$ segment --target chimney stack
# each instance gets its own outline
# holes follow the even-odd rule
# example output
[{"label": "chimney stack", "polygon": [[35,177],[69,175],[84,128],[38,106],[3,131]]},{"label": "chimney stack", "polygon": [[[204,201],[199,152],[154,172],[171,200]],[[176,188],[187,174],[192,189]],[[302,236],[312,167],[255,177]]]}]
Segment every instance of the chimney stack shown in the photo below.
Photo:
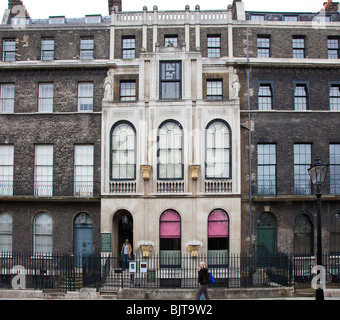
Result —
[{"label": "chimney stack", "polygon": [[122,10],[122,1],[120,0],[108,0],[108,4],[109,14],[111,14],[111,12],[114,8],[116,12],[121,12]]},{"label": "chimney stack", "polygon": [[[25,13],[25,17],[28,18],[30,17],[29,14],[26,9],[22,1],[20,0],[8,0],[8,8],[10,11],[11,16],[14,17],[19,14],[20,14],[20,17],[23,18],[23,13]],[[13,8],[17,6],[22,6],[23,10],[19,10],[21,9],[18,7],[18,10],[15,9],[12,11]]]},{"label": "chimney stack", "polygon": [[338,12],[339,10],[339,2],[333,2],[332,0],[328,0],[328,2],[324,2],[324,4],[323,5],[326,12]]}]

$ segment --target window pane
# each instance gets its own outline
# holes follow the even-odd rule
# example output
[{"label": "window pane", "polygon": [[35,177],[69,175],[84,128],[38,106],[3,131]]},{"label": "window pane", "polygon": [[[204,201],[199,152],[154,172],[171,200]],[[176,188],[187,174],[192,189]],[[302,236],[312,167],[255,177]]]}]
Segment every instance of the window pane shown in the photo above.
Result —
[{"label": "window pane", "polygon": [[35,220],[34,229],[34,233],[35,237],[34,240],[35,253],[44,253],[42,254],[51,253],[52,251],[52,220],[51,218],[48,214],[44,213],[43,214],[39,214]]},{"label": "window pane", "polygon": [[258,191],[259,195],[272,195],[276,194],[276,146],[271,144],[263,144],[265,145],[258,144],[258,168],[257,172],[258,176]]},{"label": "window pane", "polygon": [[80,83],[78,86],[78,111],[93,111],[93,84],[91,83]]},{"label": "window pane", "polygon": [[3,84],[2,86],[1,84],[0,99],[1,104],[0,108],[0,112],[7,113],[13,113],[14,111],[14,100],[15,90],[15,86],[11,84]]},{"label": "window pane", "polygon": [[220,36],[208,36],[207,41],[207,51],[208,57],[219,57],[221,56],[220,51],[220,45],[221,39],[220,41]]},{"label": "window pane", "polygon": [[53,84],[40,84],[39,87],[39,102],[38,111],[41,112],[52,112],[53,110]]},{"label": "window pane", "polygon": [[136,152],[135,147],[136,140],[135,136],[135,132],[129,124],[125,123],[120,124],[116,125],[112,132],[112,164],[111,178],[115,180],[124,179],[130,180],[135,179]]},{"label": "window pane", "polygon": [[158,138],[158,179],[183,179],[182,166],[182,130],[177,123],[173,122],[167,122],[159,129]]},{"label": "window pane", "polygon": [[225,178],[225,179],[230,177],[229,166],[230,168],[230,134],[229,129],[226,124],[220,121],[214,121],[206,130],[206,177],[211,179],[216,178]]},{"label": "window pane", "polygon": [[309,195],[311,192],[311,185],[310,178],[308,172],[309,167],[310,169],[311,163],[311,144],[294,144],[294,178],[295,194],[300,195]]}]

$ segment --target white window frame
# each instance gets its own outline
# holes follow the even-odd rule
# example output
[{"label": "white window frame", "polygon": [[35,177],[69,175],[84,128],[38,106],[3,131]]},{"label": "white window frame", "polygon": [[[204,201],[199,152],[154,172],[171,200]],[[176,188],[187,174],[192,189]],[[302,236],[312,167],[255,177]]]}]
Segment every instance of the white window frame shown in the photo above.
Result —
[{"label": "white window frame", "polygon": [[42,83],[40,84],[39,85],[39,95],[38,112],[48,113],[52,113],[53,111],[53,103],[54,91],[54,87],[53,83]]},{"label": "white window frame", "polygon": [[93,112],[93,93],[94,87],[92,82],[83,82],[78,84],[78,111],[81,112]]},{"label": "white window frame", "polygon": [[14,146],[12,145],[1,145],[0,148],[0,195],[3,196],[12,196],[13,194],[13,187],[14,165]]},{"label": "white window frame", "polygon": [[74,195],[81,197],[92,197],[93,195],[94,162],[94,145],[76,145],[74,149]]},{"label": "white window frame", "polygon": [[35,145],[35,171],[34,182],[35,180],[34,187],[35,185],[34,192],[35,196],[53,196],[53,145]]},{"label": "white window frame", "polygon": [[13,84],[2,84],[0,87],[0,113],[14,113],[15,93],[15,85]]}]

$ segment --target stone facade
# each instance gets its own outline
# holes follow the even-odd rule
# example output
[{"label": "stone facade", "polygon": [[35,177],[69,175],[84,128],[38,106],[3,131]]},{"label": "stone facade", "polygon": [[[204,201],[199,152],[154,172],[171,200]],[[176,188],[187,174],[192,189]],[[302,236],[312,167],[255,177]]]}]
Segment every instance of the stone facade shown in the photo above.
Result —
[{"label": "stone facade", "polygon": [[[0,28],[0,50],[2,57],[0,64],[0,86],[14,85],[13,112],[0,112],[0,146],[14,145],[13,194],[1,195],[0,212],[11,215],[13,228],[12,234],[13,250],[34,250],[34,220],[42,211],[52,217],[53,251],[75,251],[77,217],[81,212],[90,217],[93,229],[90,252],[101,252],[101,236],[110,234],[110,243],[105,245],[105,253],[119,255],[124,238],[129,236],[134,253],[155,254],[175,249],[183,253],[198,254],[193,248],[204,254],[221,249],[209,224],[214,211],[225,214],[224,253],[248,253],[265,244],[263,227],[271,227],[271,251],[293,253],[298,245],[297,221],[302,214],[309,222],[310,254],[314,254],[316,246],[316,200],[311,189],[305,194],[296,194],[294,182],[294,144],[311,145],[310,166],[318,154],[323,161],[330,162],[329,145],[339,145],[339,110],[330,110],[330,87],[340,85],[338,59],[329,59],[330,40],[339,45],[339,13],[333,3],[318,13],[266,13],[245,11],[243,2],[234,0],[232,5],[217,11],[201,11],[199,6],[174,12],[144,8],[138,12],[123,12],[121,1],[108,1],[110,17],[88,16],[78,19],[58,17],[32,21],[24,7],[25,16],[18,22],[12,11],[14,5],[24,6],[21,1],[10,1]],[[165,178],[160,173],[161,156],[160,135],[163,125],[171,122],[181,131],[180,148],[180,176]],[[53,145],[53,195],[38,198],[34,193],[35,167],[35,149],[36,145]],[[338,225],[333,223],[339,216],[339,194],[330,191],[330,175],[324,185],[322,226],[324,250],[328,251],[336,247]],[[75,194],[75,146],[93,146],[93,193],[85,195]],[[221,123],[229,134],[222,149],[229,154],[221,176],[209,176],[207,169],[207,153],[216,151],[207,137],[209,125]],[[275,185],[271,194],[259,193],[258,146],[275,145]],[[173,238],[164,236],[161,225],[163,214],[169,211],[179,216],[180,233]],[[39,84],[53,84],[53,112],[39,112]],[[79,107],[80,83],[93,84],[93,93],[83,98],[92,100],[91,112],[80,112]],[[296,86],[303,84],[307,89],[307,110],[294,110]],[[259,88],[264,84],[270,87],[271,102],[269,110],[261,110]],[[42,61],[43,39],[53,39],[53,60]],[[293,58],[293,37],[303,39],[303,58]],[[119,132],[125,137],[128,129],[134,146],[118,141],[114,134],[121,124],[125,128]],[[94,41],[88,43],[91,59],[81,59],[83,39]],[[268,56],[258,57],[260,38],[266,38]],[[170,141],[166,151],[173,156],[175,147]],[[168,250],[164,248],[162,239],[181,239],[167,242]],[[8,50],[13,59],[6,61],[5,54]],[[168,170],[177,160],[168,161]],[[115,158],[120,151],[123,156],[119,161]]]}]

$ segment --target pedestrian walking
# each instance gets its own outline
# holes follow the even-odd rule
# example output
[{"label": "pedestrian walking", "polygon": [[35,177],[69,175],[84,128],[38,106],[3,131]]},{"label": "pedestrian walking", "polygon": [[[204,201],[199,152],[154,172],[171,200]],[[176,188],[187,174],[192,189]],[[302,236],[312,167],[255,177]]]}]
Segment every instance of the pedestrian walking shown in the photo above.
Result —
[{"label": "pedestrian walking", "polygon": [[123,262],[122,268],[123,272],[128,265],[128,259],[131,258],[132,248],[131,244],[130,244],[128,239],[126,239],[122,247],[121,253]]},{"label": "pedestrian walking", "polygon": [[198,281],[200,285],[200,286],[196,294],[196,300],[200,300],[200,296],[204,293],[206,300],[210,300],[210,298],[208,292],[208,287],[209,277],[208,268],[205,262],[201,262],[200,265],[198,272]]}]

